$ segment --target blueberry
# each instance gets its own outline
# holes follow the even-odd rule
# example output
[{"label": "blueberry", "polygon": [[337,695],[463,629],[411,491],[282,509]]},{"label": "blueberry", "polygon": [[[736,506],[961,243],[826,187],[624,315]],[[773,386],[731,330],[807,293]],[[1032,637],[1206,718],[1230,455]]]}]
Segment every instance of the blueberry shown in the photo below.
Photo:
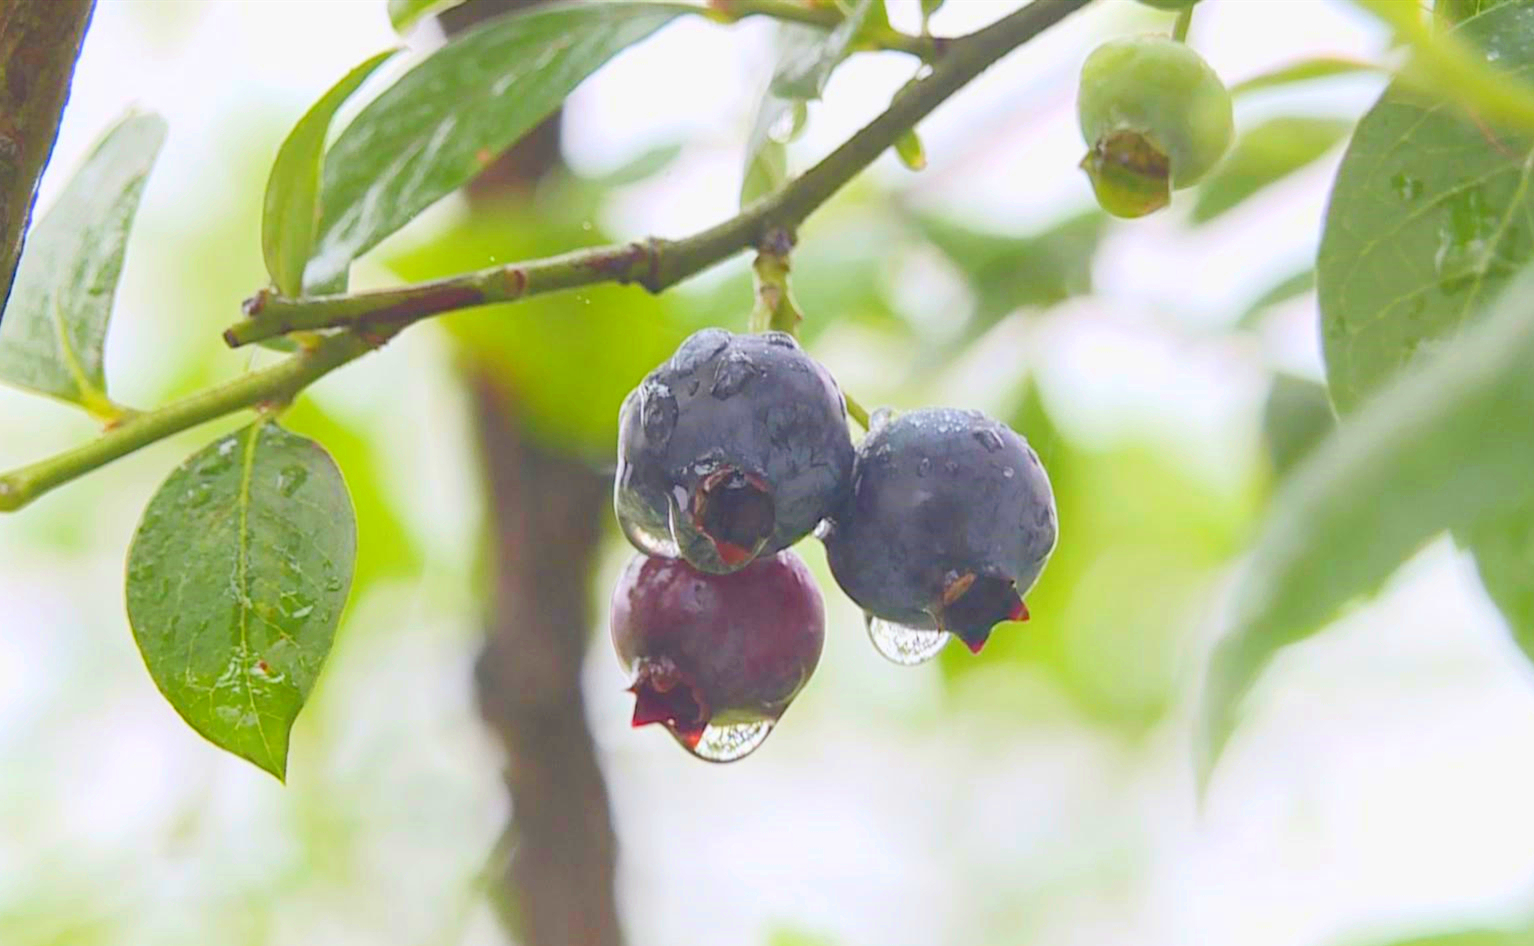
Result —
[{"label": "blueberry", "polygon": [[[701,573],[679,559],[636,556],[621,575],[611,600],[611,634],[621,664],[633,676],[634,726],[661,723],[685,747],[704,758],[728,762],[755,747],[807,682],[819,661],[824,637],[824,613],[819,591],[803,562],[792,551],[783,551],[728,574]],[[715,736],[733,730],[760,734],[719,754],[710,747],[730,743]]]},{"label": "blueberry", "polygon": [[1028,617],[1022,598],[1035,583],[1056,543],[1057,523],[1051,487],[1039,459],[1023,437],[979,412],[926,408],[879,422],[858,448],[850,496],[832,517],[825,541],[830,567],[841,588],[872,617],[914,630],[947,630],[978,653],[997,622]]},{"label": "blueberry", "polygon": [[790,546],[813,531],[845,493],[854,458],[842,396],[833,378],[787,334],[737,335],[721,329],[705,329],[688,338],[628,396],[620,412],[615,510],[625,533],[637,548],[651,555],[680,556],[700,570],[724,573]]}]

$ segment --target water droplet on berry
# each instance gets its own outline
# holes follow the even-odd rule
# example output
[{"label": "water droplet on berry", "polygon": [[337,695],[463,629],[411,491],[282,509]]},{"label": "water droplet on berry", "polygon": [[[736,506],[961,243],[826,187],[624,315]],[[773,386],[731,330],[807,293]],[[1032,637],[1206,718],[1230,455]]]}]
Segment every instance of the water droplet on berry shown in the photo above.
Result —
[{"label": "water droplet on berry", "polygon": [[713,357],[729,343],[730,333],[723,329],[711,328],[702,330],[687,338],[673,355],[671,361],[671,367],[675,372],[684,373],[693,371],[702,363]]},{"label": "water droplet on berry", "polygon": [[815,538],[823,541],[830,535],[834,528],[834,523],[828,518],[820,521],[816,526],[813,532]]},{"label": "water droplet on berry", "polygon": [[894,409],[887,407],[881,407],[874,410],[870,416],[869,427],[868,431],[870,434],[884,426],[896,416]]},{"label": "water droplet on berry", "polygon": [[667,443],[674,428],[678,413],[678,408],[669,388],[661,384],[646,383],[641,389],[641,423],[646,438],[652,448],[661,450]]},{"label": "water droplet on berry", "polygon": [[716,363],[714,379],[710,392],[716,399],[725,400],[740,392],[756,374],[756,366],[745,354],[738,351],[732,351]]},{"label": "water droplet on berry", "polygon": [[762,745],[773,729],[774,723],[771,719],[722,725],[708,724],[695,744],[690,745],[683,736],[673,733],[680,745],[693,755],[706,761],[722,763],[737,761],[749,755]]},{"label": "water droplet on berry", "polygon": [[1013,467],[1007,466],[1002,470],[1004,478],[1010,479],[1015,476],[1015,471]]},{"label": "water droplet on berry", "polygon": [[869,638],[878,652],[893,663],[908,666],[918,665],[934,658],[948,642],[950,635],[943,630],[915,628],[903,625],[870,615],[865,615]]},{"label": "water droplet on berry", "polygon": [[1000,451],[1004,445],[1002,438],[994,429],[984,428],[973,431],[973,436],[990,452]]}]

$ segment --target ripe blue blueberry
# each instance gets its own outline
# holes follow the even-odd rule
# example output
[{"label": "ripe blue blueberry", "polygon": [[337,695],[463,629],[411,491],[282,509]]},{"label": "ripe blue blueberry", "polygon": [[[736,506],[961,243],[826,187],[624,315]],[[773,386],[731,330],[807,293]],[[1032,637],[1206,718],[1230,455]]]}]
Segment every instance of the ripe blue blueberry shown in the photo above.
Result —
[{"label": "ripe blue blueberry", "polygon": [[792,545],[810,533],[842,497],[850,477],[854,455],[841,392],[827,370],[808,356],[791,336],[780,332],[739,335],[720,329],[705,329],[687,338],[669,360],[655,369],[626,399],[620,413],[615,508],[621,527],[634,545],[646,554],[682,558],[704,572],[726,573]]},{"label": "ripe blue blueberry", "polygon": [[1035,583],[1056,543],[1057,521],[1051,486],[1036,453],[1018,433],[976,411],[925,408],[876,423],[857,451],[851,493],[833,517],[825,541],[830,567],[839,585],[871,617],[905,629],[953,633],[978,653],[998,621],[1027,619],[1023,597]]}]

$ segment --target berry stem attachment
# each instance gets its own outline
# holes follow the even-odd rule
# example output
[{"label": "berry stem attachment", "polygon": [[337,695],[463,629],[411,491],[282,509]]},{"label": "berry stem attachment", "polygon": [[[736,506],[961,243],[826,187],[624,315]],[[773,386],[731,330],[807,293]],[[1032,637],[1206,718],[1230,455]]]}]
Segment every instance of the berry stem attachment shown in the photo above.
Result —
[{"label": "berry stem attachment", "polygon": [[1173,25],[1171,36],[1173,40],[1186,43],[1196,4],[1191,3],[1178,13]]},{"label": "berry stem attachment", "polygon": [[866,433],[870,428],[870,416],[866,409],[851,395],[843,389],[843,396],[848,414]]},{"label": "berry stem attachment", "polygon": [[802,175],[718,225],[679,240],[646,239],[626,244],[588,248],[549,258],[509,264],[439,280],[362,293],[293,298],[262,291],[246,303],[247,318],[224,332],[225,342],[234,347],[285,334],[326,329],[344,329],[270,367],[126,419],[87,444],[0,476],[0,512],[15,510],[47,492],[144,447],[202,423],[268,403],[286,401],[329,372],[376,349],[406,327],[430,316],[559,290],[606,283],[635,283],[657,293],[757,245],[775,228],[791,232],[840,189],[895,144],[902,135],[998,60],[1088,4],[1091,0],[1035,0],[985,28],[950,41],[928,75],[896,95],[889,108]]},{"label": "berry stem attachment", "polygon": [[797,327],[804,318],[792,295],[790,280],[791,263],[790,256],[794,240],[792,234],[785,230],[777,229],[770,233],[758,249],[758,253],[752,265],[755,303],[748,320],[748,330],[754,333],[775,330],[797,336]]}]

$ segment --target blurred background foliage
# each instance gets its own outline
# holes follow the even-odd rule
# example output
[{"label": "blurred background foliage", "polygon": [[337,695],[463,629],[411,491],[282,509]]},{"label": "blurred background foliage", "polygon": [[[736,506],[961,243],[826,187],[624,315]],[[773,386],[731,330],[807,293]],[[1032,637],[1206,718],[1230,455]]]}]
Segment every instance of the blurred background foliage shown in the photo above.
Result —
[{"label": "blurred background foliage", "polygon": [[[1242,96],[1237,149],[1220,171],[1161,218],[1125,225],[1092,211],[1072,122],[1074,71],[1097,37],[1171,24],[1139,4],[1107,0],[987,76],[921,129],[931,168],[913,175],[888,157],[809,221],[793,263],[804,340],[863,404],[976,406],[1011,422],[1040,452],[1056,488],[1063,538],[1022,624],[1000,628],[980,659],[950,647],[935,665],[913,671],[879,663],[812,541],[802,549],[826,592],[830,641],[815,681],[761,753],[731,768],[694,764],[658,733],[629,731],[621,679],[597,625],[586,673],[588,712],[610,786],[620,842],[620,903],[631,941],[739,944],[1276,944],[1370,942],[1368,931],[1452,927],[1458,916],[1513,915],[1534,883],[1534,824],[1527,813],[1530,683],[1505,660],[1500,624],[1455,552],[1438,545],[1308,661],[1297,657],[1203,814],[1194,814],[1185,733],[1199,665],[1229,577],[1277,482],[1335,422],[1321,385],[1310,268],[1335,149],[1381,84],[1352,75]],[[145,500],[168,468],[218,431],[203,429],[151,448],[0,523],[0,945],[113,943],[496,943],[504,940],[482,893],[484,868],[505,817],[496,753],[473,711],[470,676],[482,606],[483,499],[457,375],[465,366],[493,372],[534,438],[609,468],[621,398],[688,333],[708,324],[742,329],[752,298],[740,259],[661,296],[609,286],[462,313],[412,332],[303,397],[286,421],[334,454],[357,506],[361,555],[349,613],[316,694],[297,724],[287,789],[195,739],[159,699],[132,647],[120,602],[122,552]],[[261,183],[287,125],[342,71],[392,41],[382,3],[281,4],[123,0],[100,4],[50,185],[130,95],[169,115],[172,134],[131,248],[108,357],[123,400],[148,404],[236,375],[273,354],[225,351],[216,335],[263,279],[258,241]],[[621,58],[573,97],[565,121],[569,171],[473,217],[449,200],[358,266],[355,286],[420,279],[657,232],[673,236],[731,214],[775,39],[764,22],[727,30],[690,20]],[[1213,0],[1201,6],[1192,38],[1229,81],[1308,54],[1376,55],[1386,38],[1344,6],[1309,0]],[[869,118],[909,76],[908,61],[861,54],[835,75],[785,159],[797,170]],[[10,466],[89,437],[89,424],[59,406],[0,391],[0,461]],[[932,20],[936,32],[963,32],[1006,6],[953,1]],[[591,595],[598,615],[628,550],[610,526]],[[1416,941],[1467,946],[1531,942],[1518,933]],[[915,28],[918,3],[889,0],[896,25]]]}]

